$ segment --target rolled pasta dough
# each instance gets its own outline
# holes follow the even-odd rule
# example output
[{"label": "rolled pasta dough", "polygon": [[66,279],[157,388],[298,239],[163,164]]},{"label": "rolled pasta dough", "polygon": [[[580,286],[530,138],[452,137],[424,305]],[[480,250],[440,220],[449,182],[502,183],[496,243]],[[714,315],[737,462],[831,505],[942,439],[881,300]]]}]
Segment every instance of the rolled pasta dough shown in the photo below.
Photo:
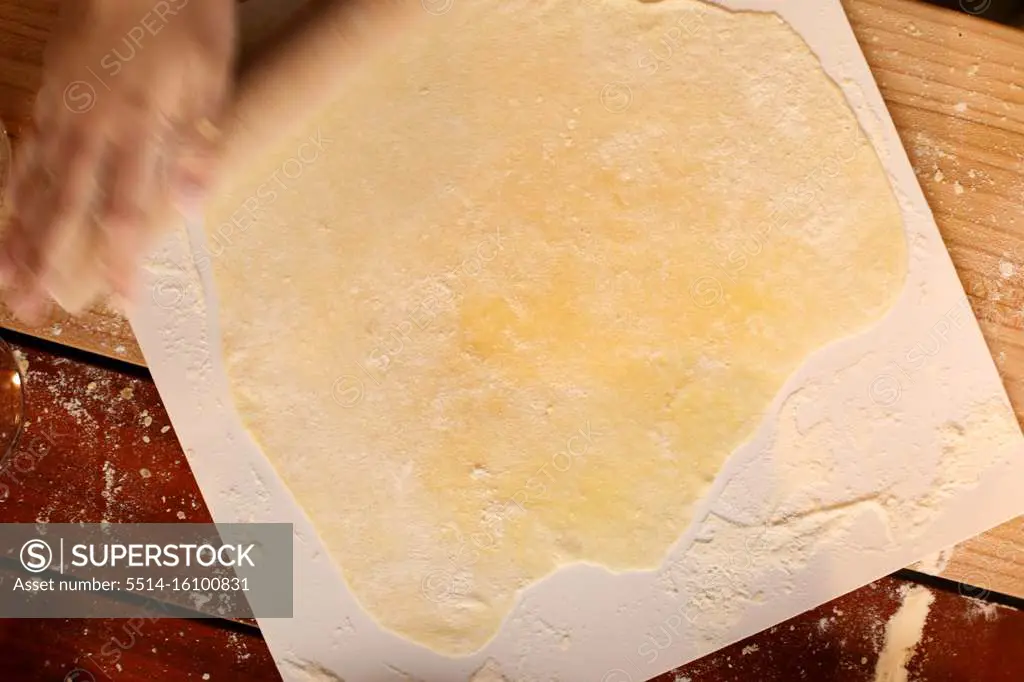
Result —
[{"label": "rolled pasta dough", "polygon": [[[772,13],[733,13],[692,0],[503,3],[459,2],[402,41],[399,49],[370,58],[304,130],[253,162],[214,203],[207,219],[227,371],[244,421],[315,526],[356,597],[382,626],[440,652],[459,655],[480,648],[494,635],[520,591],[565,563],[588,560],[618,571],[656,567],[690,522],[692,510],[730,453],[750,436],[783,383],[812,350],[878,320],[901,289],[907,255],[900,214],[883,169],[842,96],[798,35]],[[223,226],[243,211],[250,218],[225,241]]]}]

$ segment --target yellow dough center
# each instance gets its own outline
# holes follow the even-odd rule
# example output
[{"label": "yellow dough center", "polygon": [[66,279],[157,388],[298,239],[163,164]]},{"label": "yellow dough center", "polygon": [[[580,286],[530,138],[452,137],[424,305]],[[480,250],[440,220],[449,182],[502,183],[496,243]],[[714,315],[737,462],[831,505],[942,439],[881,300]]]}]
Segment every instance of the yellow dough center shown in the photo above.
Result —
[{"label": "yellow dough center", "polygon": [[815,350],[878,320],[902,288],[907,258],[900,214],[883,169],[838,89],[799,37],[774,14],[732,13],[691,0],[503,3],[458,1],[392,52],[367,61],[327,110],[317,112],[303,132],[254,164],[208,215],[210,237],[243,206],[254,218],[213,260],[227,365],[238,411],[310,519],[360,604],[384,627],[444,654],[468,654],[492,638],[522,590],[564,564],[585,560],[619,571],[655,568],[690,523],[693,509],[731,452],[748,439],[787,377]]}]

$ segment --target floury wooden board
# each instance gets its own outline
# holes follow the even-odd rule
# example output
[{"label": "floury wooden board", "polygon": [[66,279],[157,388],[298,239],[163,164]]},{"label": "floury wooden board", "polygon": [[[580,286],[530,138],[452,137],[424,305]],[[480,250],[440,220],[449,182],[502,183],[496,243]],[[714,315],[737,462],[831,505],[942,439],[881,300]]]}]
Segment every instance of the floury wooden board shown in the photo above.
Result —
[{"label": "floury wooden board", "polygon": [[[197,272],[191,252],[205,244],[200,226],[176,233],[148,266],[151,299],[133,314],[132,325],[216,521],[292,521],[296,526],[295,619],[260,621],[285,679],[400,680],[404,675],[432,680],[483,679],[643,680],[746,636],[1017,515],[1021,510],[1015,487],[1024,471],[1024,444],[996,372],[916,180],[838,2],[730,3],[731,8],[779,12],[802,36],[843,91],[887,169],[902,210],[910,253],[909,280],[895,308],[872,329],[821,348],[786,383],[751,441],[734,452],[698,510],[696,521],[673,547],[660,570],[615,576],[595,566],[567,566],[527,590],[497,637],[483,650],[463,658],[445,658],[378,628],[355,601],[313,529],[235,414],[219,354],[218,302],[209,271]],[[300,80],[311,100],[287,96],[312,111],[343,79],[313,65],[332,49],[329,21],[297,52],[311,55],[269,72],[266,92],[298,75],[288,71],[308,64]],[[235,144],[234,164],[270,145],[268,117],[249,111],[249,123]],[[622,108],[643,84],[619,79],[593,95],[602,107]],[[249,105],[281,116],[290,102],[261,100],[256,88]],[[423,21],[443,21],[445,4],[426,3]]]}]

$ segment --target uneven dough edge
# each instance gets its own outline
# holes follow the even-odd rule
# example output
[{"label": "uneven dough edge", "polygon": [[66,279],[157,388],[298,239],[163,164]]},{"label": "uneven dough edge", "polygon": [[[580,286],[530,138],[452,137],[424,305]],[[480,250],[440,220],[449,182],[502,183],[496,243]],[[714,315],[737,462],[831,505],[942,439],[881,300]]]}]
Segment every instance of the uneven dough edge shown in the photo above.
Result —
[{"label": "uneven dough edge", "polygon": [[[815,349],[868,327],[887,311],[902,289],[907,254],[899,213],[884,171],[840,94],[798,37],[773,14],[730,13],[695,2],[653,4],[592,3],[590,13],[623,20],[614,32],[579,9],[552,21],[553,3],[538,3],[530,17],[504,16],[525,26],[535,16],[544,40],[455,8],[448,29],[411,39],[398,63],[373,62],[340,101],[314,117],[320,132],[291,137],[218,201],[207,223],[222,314],[225,356],[239,414],[309,516],[358,599],[384,627],[446,654],[469,654],[493,637],[520,590],[566,563],[589,560],[620,571],[656,567],[690,522],[690,512],[730,453],[751,436],[781,385]],[[266,196],[268,179],[319,135],[335,144]],[[577,41],[563,49],[607,47],[618,60],[593,58],[585,70],[552,46],[551,34]],[[219,243],[217,228],[255,197],[256,215],[232,244]],[[575,177],[595,183],[585,206],[549,196]],[[521,62],[473,70],[470,60],[502,54],[502,47],[523,56]],[[544,58],[565,71],[568,83],[530,77]],[[690,103],[683,125],[658,109],[673,100]],[[394,423],[432,417],[432,427],[403,434]],[[436,307],[427,327],[409,327],[427,299]],[[538,197],[521,205],[486,205],[488,197]],[[524,347],[555,369],[516,362]],[[655,38],[634,61],[622,33],[636,43]],[[643,421],[657,400],[672,419]],[[576,216],[583,226],[576,242],[561,234]],[[305,231],[300,244],[281,235],[281,226]],[[502,108],[464,94],[488,90]],[[477,132],[507,128],[509,143]],[[685,36],[693,54],[663,41]],[[747,165],[715,159],[728,148]],[[691,190],[712,168],[717,182]],[[766,66],[763,54],[785,54],[788,59]],[[769,210],[780,185],[792,190]],[[690,87],[672,79],[700,72]],[[416,334],[391,341],[394,328]],[[443,58],[430,47],[446,39]],[[340,297],[322,289],[333,281]]]}]

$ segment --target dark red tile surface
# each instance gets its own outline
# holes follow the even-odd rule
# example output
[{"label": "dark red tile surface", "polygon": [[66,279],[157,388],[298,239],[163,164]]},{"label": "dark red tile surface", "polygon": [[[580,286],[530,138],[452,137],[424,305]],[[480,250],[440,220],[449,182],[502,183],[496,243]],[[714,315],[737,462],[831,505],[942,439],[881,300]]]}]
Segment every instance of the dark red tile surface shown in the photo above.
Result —
[{"label": "dark red tile surface", "polygon": [[[97,522],[126,523],[211,522],[210,516],[154,386],[144,371],[127,367],[117,369],[84,361],[82,354],[65,355],[13,344],[28,366],[25,379],[27,426],[15,451],[0,468],[0,523],[40,523]],[[0,620],[0,681],[60,682],[70,675],[69,682],[159,680],[239,680],[280,680],[265,644],[256,627],[211,620],[179,620],[53,619],[49,620]]]}]

